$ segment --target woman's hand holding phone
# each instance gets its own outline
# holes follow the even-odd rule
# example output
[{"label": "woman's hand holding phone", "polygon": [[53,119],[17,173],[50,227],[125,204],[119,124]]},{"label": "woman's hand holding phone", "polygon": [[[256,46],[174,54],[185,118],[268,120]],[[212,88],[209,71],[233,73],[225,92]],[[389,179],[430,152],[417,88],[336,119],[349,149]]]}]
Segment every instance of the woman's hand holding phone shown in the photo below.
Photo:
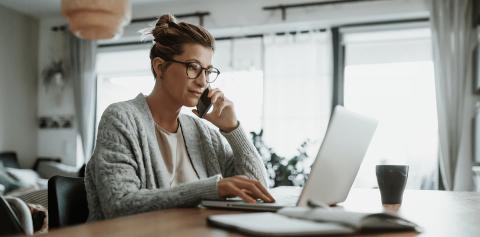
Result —
[{"label": "woman's hand holding phone", "polygon": [[[232,101],[225,97],[223,92],[217,88],[213,89],[209,89],[208,96],[213,106],[213,110],[208,114],[208,110],[203,117],[204,118],[216,126],[220,129],[225,132],[230,132],[234,130],[238,125],[238,121],[234,109],[234,105]],[[199,116],[200,116],[199,112],[196,109],[192,111]],[[200,101],[199,99],[199,103],[203,103]]]}]

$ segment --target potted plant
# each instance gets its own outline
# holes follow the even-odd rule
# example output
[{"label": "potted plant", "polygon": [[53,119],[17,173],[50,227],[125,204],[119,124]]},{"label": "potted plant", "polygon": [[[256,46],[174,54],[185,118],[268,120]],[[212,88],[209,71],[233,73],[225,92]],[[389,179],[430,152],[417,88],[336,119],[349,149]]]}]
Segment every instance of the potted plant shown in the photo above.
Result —
[{"label": "potted plant", "polygon": [[66,82],[65,69],[62,61],[54,61],[46,67],[42,72],[42,81],[45,87],[47,92],[48,92],[50,88],[54,88],[60,92],[64,89]]},{"label": "potted plant", "polygon": [[251,132],[253,143],[264,162],[269,178],[270,185],[273,187],[282,186],[303,186],[308,176],[306,165],[306,159],[309,157],[306,152],[307,148],[310,143],[308,139],[301,144],[297,151],[298,153],[289,159],[279,155],[273,151],[273,149],[267,146],[263,140],[263,128],[259,133]]}]

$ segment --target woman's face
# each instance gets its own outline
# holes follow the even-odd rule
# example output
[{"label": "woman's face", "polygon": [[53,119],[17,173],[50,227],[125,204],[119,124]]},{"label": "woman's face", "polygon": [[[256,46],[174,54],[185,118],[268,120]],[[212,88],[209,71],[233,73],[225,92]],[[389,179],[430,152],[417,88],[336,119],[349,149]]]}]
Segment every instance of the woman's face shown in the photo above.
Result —
[{"label": "woman's face", "polygon": [[[181,106],[193,107],[197,105],[199,99],[207,84],[204,70],[196,79],[190,79],[186,73],[186,65],[180,63],[170,62],[170,64],[162,73],[159,79],[161,82],[161,86],[172,99],[175,103]],[[197,62],[204,68],[210,67],[213,55],[213,50],[205,47],[199,44],[187,44],[183,46],[184,51],[183,54],[172,57],[174,60],[182,62]]]}]

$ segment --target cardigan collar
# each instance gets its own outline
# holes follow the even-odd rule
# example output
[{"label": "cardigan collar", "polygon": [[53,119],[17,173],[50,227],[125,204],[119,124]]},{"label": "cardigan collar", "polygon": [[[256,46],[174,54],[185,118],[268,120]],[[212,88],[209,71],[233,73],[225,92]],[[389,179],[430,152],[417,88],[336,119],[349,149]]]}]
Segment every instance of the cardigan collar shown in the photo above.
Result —
[{"label": "cardigan collar", "polygon": [[[196,126],[194,119],[188,117],[190,116],[183,114],[179,114],[179,121],[182,131],[186,147],[187,152],[194,169],[198,175],[199,179],[207,178],[207,170],[205,166],[205,162],[200,155],[202,152],[202,147],[200,142],[198,142],[201,138],[200,134]],[[155,128],[155,123],[150,109],[146,100],[146,96],[140,93],[134,100],[134,103],[138,108],[143,116],[142,117],[147,127],[148,138],[152,139],[156,139]],[[158,147],[158,158],[160,153]],[[154,143],[158,144],[157,142]]]}]

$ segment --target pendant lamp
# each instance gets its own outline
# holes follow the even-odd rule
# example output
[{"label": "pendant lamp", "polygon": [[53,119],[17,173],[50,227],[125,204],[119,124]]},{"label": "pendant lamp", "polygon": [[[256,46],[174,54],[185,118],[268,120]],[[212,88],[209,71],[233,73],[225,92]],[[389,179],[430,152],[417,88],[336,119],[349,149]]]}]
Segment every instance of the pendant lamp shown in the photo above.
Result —
[{"label": "pendant lamp", "polygon": [[62,15],[67,18],[69,25],[69,30],[79,38],[90,40],[109,39],[113,38],[123,32],[123,27],[128,24],[131,18],[131,8],[129,0],[61,0],[61,7]]}]

